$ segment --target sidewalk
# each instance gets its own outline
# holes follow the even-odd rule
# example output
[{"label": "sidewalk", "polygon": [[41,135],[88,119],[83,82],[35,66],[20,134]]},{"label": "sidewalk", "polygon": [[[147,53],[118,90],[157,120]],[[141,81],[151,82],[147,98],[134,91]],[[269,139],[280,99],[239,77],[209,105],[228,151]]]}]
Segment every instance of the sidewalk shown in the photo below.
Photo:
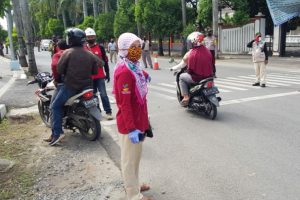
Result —
[{"label": "sidewalk", "polygon": [[25,79],[27,78],[22,68],[20,66],[20,70],[16,71],[11,71],[10,66],[10,59],[0,56],[0,120],[2,120],[5,115],[6,115],[7,111],[5,104],[3,102],[3,96],[6,91],[10,88],[17,79]]}]

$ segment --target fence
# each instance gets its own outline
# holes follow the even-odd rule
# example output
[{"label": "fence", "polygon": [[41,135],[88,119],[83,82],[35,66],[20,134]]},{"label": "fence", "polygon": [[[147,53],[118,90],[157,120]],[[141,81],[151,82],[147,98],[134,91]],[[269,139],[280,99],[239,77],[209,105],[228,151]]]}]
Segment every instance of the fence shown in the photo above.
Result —
[{"label": "fence", "polygon": [[253,36],[255,35],[255,23],[251,23],[241,27],[233,28],[222,29],[221,27],[219,30],[219,49],[221,53],[230,54],[247,54],[250,50],[246,47],[247,43],[253,40]]}]

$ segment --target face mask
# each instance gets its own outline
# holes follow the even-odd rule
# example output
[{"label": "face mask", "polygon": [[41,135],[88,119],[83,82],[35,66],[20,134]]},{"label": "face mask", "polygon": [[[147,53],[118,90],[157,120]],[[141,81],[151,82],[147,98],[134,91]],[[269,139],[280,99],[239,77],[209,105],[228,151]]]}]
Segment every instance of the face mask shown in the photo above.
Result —
[{"label": "face mask", "polygon": [[95,43],[95,39],[90,39],[92,40],[87,40],[87,42],[91,45]]},{"label": "face mask", "polygon": [[261,37],[259,36],[258,35],[255,39],[256,43],[257,42],[261,41]]},{"label": "face mask", "polygon": [[141,58],[142,50],[140,47],[132,47],[128,49],[128,53],[127,58],[131,61],[135,62],[139,60]]}]

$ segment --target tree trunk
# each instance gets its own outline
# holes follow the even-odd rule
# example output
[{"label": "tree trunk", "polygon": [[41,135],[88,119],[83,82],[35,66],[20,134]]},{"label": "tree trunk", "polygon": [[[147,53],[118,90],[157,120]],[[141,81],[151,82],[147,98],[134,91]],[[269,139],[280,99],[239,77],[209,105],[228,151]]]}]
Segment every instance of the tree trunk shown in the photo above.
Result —
[{"label": "tree trunk", "polygon": [[[8,34],[10,44],[10,48],[11,58],[12,60],[16,60],[17,59],[16,57],[15,50],[13,44],[12,34],[13,28],[13,24],[11,10],[9,10],[11,9],[7,10],[6,15],[7,22]],[[8,49],[7,46],[6,49]],[[6,53],[8,53],[7,51]]]},{"label": "tree trunk", "polygon": [[26,48],[24,44],[23,35],[23,28],[21,12],[19,2],[18,0],[13,0],[12,2],[13,4],[14,16],[13,16],[16,26],[15,25],[18,39],[19,49],[18,53],[19,52],[18,56],[19,58],[19,62],[22,67],[28,67],[28,64],[26,59],[25,50]]},{"label": "tree trunk", "polygon": [[87,4],[86,0],[84,0],[82,1],[83,5],[83,10],[84,18],[88,16]]},{"label": "tree trunk", "polygon": [[[214,0],[212,1],[213,17],[213,33],[217,40],[218,40],[218,11],[219,0]],[[216,48],[215,51],[215,55],[216,59],[218,57],[217,52],[218,54],[218,48]]]},{"label": "tree trunk", "polygon": [[[137,26],[138,36],[141,37],[141,31],[142,27],[141,23],[139,19],[137,19]],[[137,6],[138,2],[138,0],[135,0],[135,6]]]},{"label": "tree trunk", "polygon": [[30,16],[31,16],[29,10],[29,4],[28,0],[21,0],[20,3],[21,13],[23,21],[24,29],[26,44],[28,55],[29,69],[29,73],[32,75],[36,75],[38,72],[36,63],[35,59],[34,50],[34,44],[32,30],[32,24]]},{"label": "tree trunk", "polygon": [[104,4],[104,13],[108,13],[109,9],[109,7],[108,0],[103,0]]},{"label": "tree trunk", "polygon": [[98,15],[99,14],[98,9],[97,0],[93,0],[93,12],[95,20]]},{"label": "tree trunk", "polygon": [[67,28],[67,24],[66,11],[63,10],[62,13],[63,22],[64,26],[64,30],[68,29]]},{"label": "tree trunk", "polygon": [[163,47],[163,40],[161,36],[160,35],[159,40],[158,54],[160,56],[164,56]]},{"label": "tree trunk", "polygon": [[186,0],[181,0],[182,8],[182,18],[183,28],[187,27],[186,26]]}]

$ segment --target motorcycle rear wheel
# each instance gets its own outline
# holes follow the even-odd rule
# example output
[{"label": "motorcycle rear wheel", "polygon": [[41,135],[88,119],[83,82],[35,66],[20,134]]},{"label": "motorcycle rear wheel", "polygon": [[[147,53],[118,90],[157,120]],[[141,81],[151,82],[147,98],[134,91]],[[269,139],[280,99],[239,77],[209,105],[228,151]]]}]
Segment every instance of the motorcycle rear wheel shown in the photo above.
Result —
[{"label": "motorcycle rear wheel", "polygon": [[40,116],[43,122],[46,126],[46,127],[51,128],[51,117],[50,117],[51,115],[49,106],[45,104],[45,103],[40,100],[38,102],[38,108]]},{"label": "motorcycle rear wheel", "polygon": [[94,141],[98,139],[101,134],[101,128],[100,121],[95,118],[89,114],[87,110],[82,108],[79,109],[81,110],[77,110],[77,114],[81,114],[80,115],[85,117],[87,119],[82,122],[82,123],[84,126],[84,128],[79,128],[79,132],[88,140],[90,141]]},{"label": "motorcycle rear wheel", "polygon": [[206,116],[207,116],[211,119],[214,120],[216,118],[217,114],[217,109],[216,105],[212,104],[214,103],[209,102],[208,101],[207,106],[204,112]]},{"label": "motorcycle rear wheel", "polygon": [[183,98],[177,89],[177,99],[180,104]]}]

